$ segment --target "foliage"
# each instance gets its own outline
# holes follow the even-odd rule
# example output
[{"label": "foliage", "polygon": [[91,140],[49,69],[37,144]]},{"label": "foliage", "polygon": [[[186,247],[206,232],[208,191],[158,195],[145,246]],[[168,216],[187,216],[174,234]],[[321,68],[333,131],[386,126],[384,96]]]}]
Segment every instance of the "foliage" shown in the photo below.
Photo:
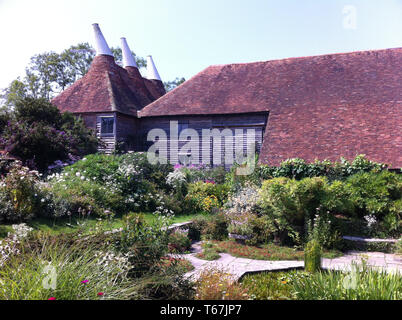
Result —
[{"label": "foliage", "polygon": [[265,214],[272,214],[279,217],[282,216],[286,221],[292,225],[303,225],[305,217],[310,217],[311,213],[316,211],[325,196],[325,189],[327,185],[327,182],[325,178],[313,177],[315,178],[306,178],[299,181],[287,178],[276,178],[269,180],[263,182],[260,195],[261,197],[261,206]]},{"label": "foliage", "polygon": [[260,273],[247,275],[243,278],[241,282],[243,287],[247,289],[249,293],[251,299],[256,300],[289,300],[297,298],[293,292],[292,293],[292,288],[288,281],[289,273],[279,272],[266,272]]},{"label": "foliage", "polygon": [[168,251],[169,233],[168,227],[170,224],[170,217],[156,215],[152,221],[146,222],[141,214],[129,214],[124,219],[124,224],[121,232],[115,235],[115,245],[118,251],[129,255],[129,260],[133,267],[130,271],[130,275],[134,277],[142,276],[155,268],[162,257],[166,255]]},{"label": "foliage", "polygon": [[16,102],[14,118],[8,122],[3,132],[1,143],[10,154],[19,158],[26,164],[45,172],[49,165],[53,163],[57,160],[65,161],[70,159],[72,155],[79,156],[96,151],[98,142],[92,130],[86,128],[82,120],[75,117],[68,113],[62,114],[57,108],[44,99],[25,98]]},{"label": "foliage", "polygon": [[192,221],[192,222],[189,227],[188,235],[191,240],[197,241],[201,239],[201,235],[207,224],[208,218],[207,216],[196,216]]},{"label": "foliage", "polygon": [[[99,251],[98,248],[87,244],[83,246],[70,246],[59,241],[55,242],[43,239],[38,248],[27,247],[18,255],[13,255],[0,269],[0,281],[2,285],[0,291],[0,299],[11,300],[47,300],[51,298],[61,300],[135,299],[140,297],[137,293],[138,285],[127,277],[129,266],[127,259],[123,256],[108,252]],[[54,270],[55,282],[52,281],[52,270]]]},{"label": "foliage", "polygon": [[5,222],[25,221],[30,219],[39,214],[42,210],[46,209],[46,204],[44,199],[42,196],[43,194],[39,186],[39,173],[36,171],[31,171],[27,168],[22,166],[20,162],[18,161],[12,163],[8,173],[4,178],[0,178],[0,221]]},{"label": "foliage", "polygon": [[228,221],[225,215],[221,212],[217,213],[208,217],[204,226],[201,231],[202,238],[209,240],[223,240],[227,238],[228,234]]},{"label": "foliage", "polygon": [[313,240],[316,240],[323,248],[330,249],[337,248],[339,249],[342,245],[342,239],[340,233],[334,225],[334,220],[332,215],[326,214],[316,214],[313,220],[307,219],[306,221],[307,237],[306,242]]},{"label": "foliage", "polygon": [[281,272],[270,272],[246,276],[242,281],[242,286],[247,289],[249,294],[252,299],[263,300],[268,300],[272,299],[277,300],[289,299],[296,300],[400,300],[402,289],[402,279],[400,274],[389,274],[360,267],[359,271],[355,271],[351,273],[335,271],[322,271],[314,273],[308,273],[299,271]]},{"label": "foliage", "polygon": [[352,176],[347,179],[346,182],[349,187],[351,200],[354,204],[359,217],[366,215],[372,214],[379,218],[383,218],[386,214],[392,210],[394,204],[393,202],[402,198],[402,176],[390,172],[384,171],[379,173],[373,172],[360,173]]},{"label": "foliage", "polygon": [[186,203],[188,208],[193,212],[205,212],[212,213],[216,209],[222,206],[226,200],[228,195],[228,187],[224,184],[217,184],[213,182],[204,182],[200,181],[188,185],[188,192],[185,198]]},{"label": "foliage", "polygon": [[183,78],[174,78],[176,79],[171,81],[165,82],[164,81],[164,86],[166,91],[168,92],[174,89],[186,81],[185,78],[181,77]]},{"label": "foliage", "polygon": [[397,300],[401,300],[402,284],[402,279],[399,273],[394,274],[390,273],[375,271],[366,267],[360,267],[355,265],[351,273],[344,273],[336,271],[325,271],[309,274],[304,277],[296,276],[291,279],[293,289],[297,296],[297,299],[306,300]]},{"label": "foliage", "polygon": [[248,299],[247,290],[241,287],[241,285],[235,282],[231,279],[229,274],[224,271],[218,269],[210,268],[205,268],[201,273],[195,284],[196,291],[195,298],[197,300],[244,300]]},{"label": "foliage", "polygon": [[284,177],[292,179],[300,180],[304,178],[321,177],[326,177],[329,181],[340,180],[344,180],[348,177],[357,173],[373,171],[377,172],[385,170],[389,167],[385,164],[375,162],[367,159],[365,155],[357,155],[351,162],[343,158],[334,162],[327,160],[321,161],[317,160],[312,163],[306,163],[304,159],[297,158],[285,160],[278,166],[271,166],[263,164],[259,164],[256,159],[254,172],[251,175],[243,176],[236,175],[236,166],[233,166],[226,178],[232,191],[236,191],[248,181],[261,186],[262,181],[274,178]]},{"label": "foliage", "polygon": [[169,234],[168,243],[168,248],[170,253],[181,253],[185,252],[189,250],[191,246],[191,241],[189,237],[188,236],[188,230],[179,229]]},{"label": "foliage", "polygon": [[400,255],[402,255],[402,239],[400,240],[395,244],[394,249],[395,254]]},{"label": "foliage", "polygon": [[63,169],[62,173],[55,173],[47,177],[51,187],[49,191],[59,201],[65,200],[73,205],[66,212],[70,211],[70,214],[76,214],[79,207],[85,208],[88,212],[90,206],[94,214],[102,216],[105,211],[122,214],[132,211],[136,212],[143,211],[159,212],[164,214],[173,212],[172,208],[178,210],[177,205],[172,198],[165,195],[163,191],[157,189],[159,182],[165,179],[171,167],[167,165],[152,165],[147,162],[145,154],[139,153],[133,153],[120,156],[114,155],[104,155],[98,154],[90,155],[70,166]]},{"label": "foliage", "polygon": [[304,253],[305,255],[304,259],[305,269],[308,272],[315,272],[321,269],[321,259],[322,251],[320,243],[315,239],[311,239],[306,245]]}]

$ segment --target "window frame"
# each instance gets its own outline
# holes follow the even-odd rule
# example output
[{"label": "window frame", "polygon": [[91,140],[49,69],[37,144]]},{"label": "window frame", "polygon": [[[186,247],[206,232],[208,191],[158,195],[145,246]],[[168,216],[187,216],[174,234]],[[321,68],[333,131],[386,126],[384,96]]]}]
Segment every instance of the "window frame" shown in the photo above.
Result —
[{"label": "window frame", "polygon": [[[99,116],[100,128],[99,127],[100,132],[99,132],[101,137],[111,137],[115,136],[116,128],[116,119],[114,115],[110,116]],[[104,119],[112,119],[113,121],[113,130],[112,132],[104,133],[102,131],[102,126],[103,122],[101,121]]]}]

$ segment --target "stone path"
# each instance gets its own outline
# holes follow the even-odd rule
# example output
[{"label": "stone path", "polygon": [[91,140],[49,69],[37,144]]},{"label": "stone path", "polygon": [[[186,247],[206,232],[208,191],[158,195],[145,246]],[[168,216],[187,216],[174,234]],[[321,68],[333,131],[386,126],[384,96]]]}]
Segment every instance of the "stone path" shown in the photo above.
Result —
[{"label": "stone path", "polygon": [[[209,261],[200,259],[194,256],[202,251],[200,242],[197,242],[192,245],[192,252],[189,254],[174,255],[188,260],[192,263],[195,269],[187,273],[186,276],[196,279],[200,272],[206,268],[215,267],[219,268],[232,275],[233,280],[237,280],[249,273],[253,273],[267,271],[282,271],[296,269],[304,269],[304,261],[284,261],[286,260],[277,261],[257,260],[242,258],[237,258],[225,253],[221,253],[219,260]],[[322,267],[325,269],[350,271],[352,266],[352,262],[360,263],[362,258],[367,259],[367,265],[389,272],[398,272],[402,273],[402,256],[395,255],[376,252],[354,252],[352,251],[341,257],[332,259],[322,258]]]}]

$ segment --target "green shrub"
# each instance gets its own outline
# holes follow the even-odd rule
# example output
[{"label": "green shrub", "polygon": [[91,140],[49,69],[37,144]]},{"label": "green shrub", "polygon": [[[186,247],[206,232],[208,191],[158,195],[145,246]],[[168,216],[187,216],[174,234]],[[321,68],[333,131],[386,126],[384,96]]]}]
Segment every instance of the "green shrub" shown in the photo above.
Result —
[{"label": "green shrub", "polygon": [[306,178],[299,181],[287,178],[276,178],[269,180],[263,182],[261,193],[261,205],[262,209],[265,214],[272,214],[278,216],[282,216],[292,225],[303,225],[305,218],[311,216],[325,199],[326,194],[327,182],[325,178],[316,178]]},{"label": "green shrub", "polygon": [[0,178],[0,221],[11,222],[28,220],[40,214],[41,211],[46,209],[46,200],[40,187],[39,182],[39,174],[35,171],[31,171],[26,167],[22,166],[20,162],[16,161],[11,165],[8,173],[4,178]]},{"label": "green shrub", "polygon": [[191,240],[197,241],[201,239],[201,235],[207,224],[208,219],[207,216],[198,216],[194,219],[193,219],[192,223],[189,227],[188,236]]},{"label": "green shrub", "polygon": [[402,240],[399,240],[394,246],[393,250],[395,254],[400,255],[402,255]]},{"label": "green shrub", "polygon": [[4,145],[10,153],[22,160],[25,165],[39,170],[45,172],[51,164],[58,160],[67,161],[71,159],[71,155],[76,156],[82,156],[86,154],[96,152],[98,143],[94,130],[86,128],[82,120],[68,113],[61,114],[58,108],[45,99],[36,99],[28,97],[17,101],[14,116],[15,116],[4,129],[2,136]]},{"label": "green shrub", "polygon": [[188,236],[188,232],[179,229],[170,234],[169,235],[168,242],[168,246],[169,252],[174,253],[182,253],[188,251],[191,247],[191,241],[189,237]]},{"label": "green shrub", "polygon": [[328,249],[342,249],[342,238],[339,231],[336,227],[334,223],[334,218],[332,215],[325,213],[327,214],[316,215],[311,221],[310,219],[306,220],[306,231],[307,233],[306,242],[313,240],[315,240],[319,243],[321,247]]},{"label": "green shrub", "polygon": [[199,181],[188,185],[188,192],[185,198],[185,204],[186,208],[192,212],[207,212],[211,213],[214,208],[218,208],[222,206],[227,199],[229,190],[228,186],[224,184],[220,185],[215,183]]},{"label": "green shrub", "polygon": [[251,245],[257,245],[266,244],[272,242],[275,238],[278,235],[279,231],[276,227],[274,222],[268,216],[264,215],[260,217],[256,216],[251,218],[248,222],[249,227],[251,231],[249,235],[249,239],[246,240],[246,244]]},{"label": "green shrub", "polygon": [[321,260],[322,250],[320,244],[317,240],[314,239],[309,241],[306,245],[305,250],[305,257],[304,261],[305,265],[305,270],[308,272],[315,272],[321,269]]},{"label": "green shrub", "polygon": [[295,295],[293,294],[291,285],[288,279],[288,273],[280,272],[266,272],[262,273],[254,274],[247,275],[241,280],[242,286],[247,289],[251,298],[255,300],[287,300],[294,299]]},{"label": "green shrub", "polygon": [[402,199],[402,176],[387,171],[383,171],[379,173],[375,172],[367,172],[355,174],[346,180],[350,191],[350,198],[356,208],[357,213],[360,217],[372,214],[381,219],[394,208],[394,201]]},{"label": "green shrub", "polygon": [[223,240],[227,238],[228,234],[228,221],[226,217],[223,213],[218,213],[208,217],[204,226],[201,232],[201,234],[204,239],[211,240]]},{"label": "green shrub", "polygon": [[247,290],[240,285],[239,283],[235,282],[225,270],[221,270],[214,268],[205,268],[200,274],[195,284],[195,291],[196,289],[195,298],[197,300],[244,300],[248,299]]},{"label": "green shrub", "polygon": [[274,178],[284,177],[299,180],[306,178],[319,177],[326,177],[329,181],[342,180],[354,174],[361,172],[368,172],[373,170],[377,172],[387,169],[387,165],[371,161],[363,155],[359,155],[351,162],[341,157],[340,161],[332,162],[328,160],[321,161],[317,160],[312,163],[306,163],[305,160],[297,158],[285,160],[278,166],[269,166],[264,164],[260,164],[256,161],[254,170],[252,174],[247,176],[240,176],[236,175],[236,165],[232,167],[226,178],[232,192],[237,192],[247,181],[257,185],[261,185],[262,181]]},{"label": "green shrub", "polygon": [[320,207],[323,212],[328,211],[334,214],[340,214],[348,216],[354,216],[355,212],[355,207],[353,202],[350,198],[351,190],[350,186],[346,183],[342,181],[335,180],[328,186],[325,197],[322,202]]},{"label": "green shrub", "polygon": [[134,277],[139,277],[153,270],[153,268],[158,268],[158,263],[163,256],[167,254],[168,250],[169,234],[168,226],[172,223],[168,217],[157,215],[150,222],[146,222],[141,214],[129,214],[124,217],[122,231],[114,236],[114,241],[118,251],[129,256],[129,260],[132,265],[132,269],[130,271],[130,275]]},{"label": "green shrub", "polygon": [[107,216],[111,213],[121,214],[127,211],[125,200],[119,192],[98,183],[93,182],[88,179],[83,180],[74,177],[74,178],[63,180],[55,180],[51,182],[51,187],[47,191],[53,195],[53,200],[57,205],[64,202],[66,211],[63,215],[79,215],[84,209],[87,214],[103,217]]}]

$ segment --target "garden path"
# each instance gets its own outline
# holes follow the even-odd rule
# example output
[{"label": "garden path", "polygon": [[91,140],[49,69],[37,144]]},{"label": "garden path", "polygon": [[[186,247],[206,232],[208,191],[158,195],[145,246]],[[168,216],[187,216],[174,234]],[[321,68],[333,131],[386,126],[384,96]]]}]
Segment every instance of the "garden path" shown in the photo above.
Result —
[{"label": "garden path", "polygon": [[[195,255],[202,251],[201,242],[195,242],[192,246],[192,253],[186,254],[174,255],[186,259],[192,263],[195,269],[185,274],[187,277],[196,279],[203,269],[214,267],[224,270],[232,276],[233,280],[237,280],[249,273],[254,273],[266,271],[282,271],[296,269],[304,269],[304,261],[284,261],[286,260],[277,261],[257,260],[234,257],[226,253],[220,253],[220,257],[218,260],[210,261],[199,259]],[[322,258],[322,269],[351,271],[352,262],[361,263],[362,259],[366,259],[368,266],[389,272],[402,272],[402,256],[377,252],[358,252],[352,251],[341,257],[332,259]]]}]

